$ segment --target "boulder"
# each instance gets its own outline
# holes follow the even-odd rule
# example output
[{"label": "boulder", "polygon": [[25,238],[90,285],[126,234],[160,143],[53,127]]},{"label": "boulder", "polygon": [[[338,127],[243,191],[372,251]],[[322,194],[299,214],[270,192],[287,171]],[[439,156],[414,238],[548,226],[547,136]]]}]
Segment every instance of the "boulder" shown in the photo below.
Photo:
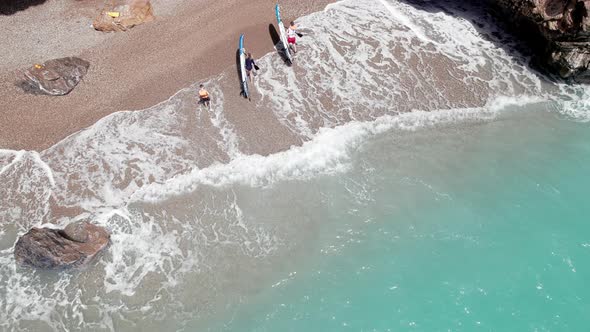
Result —
[{"label": "boulder", "polygon": [[505,15],[518,27],[531,32],[540,37],[544,51],[541,55],[542,62],[554,72],[565,78],[576,78],[587,81],[589,76],[588,70],[590,63],[590,0],[493,0],[502,10]]},{"label": "boulder", "polygon": [[15,246],[14,252],[15,258],[18,263],[39,268],[52,269],[76,267],[87,263],[105,248],[109,244],[110,238],[108,231],[101,227],[87,222],[81,222],[67,225],[64,230],[45,228],[33,228],[28,232],[19,238]]},{"label": "boulder", "polygon": [[74,57],[67,57],[65,58],[53,59],[48,61],[43,64],[37,64],[28,69],[24,73],[24,80],[21,85],[26,92],[40,93],[57,96],[69,94],[86,74],[90,65],[87,61]]},{"label": "boulder", "polygon": [[149,0],[108,0],[103,9],[93,22],[92,26],[98,31],[111,32],[126,31],[135,26],[144,23],[153,21],[155,17],[153,12],[153,8]]}]

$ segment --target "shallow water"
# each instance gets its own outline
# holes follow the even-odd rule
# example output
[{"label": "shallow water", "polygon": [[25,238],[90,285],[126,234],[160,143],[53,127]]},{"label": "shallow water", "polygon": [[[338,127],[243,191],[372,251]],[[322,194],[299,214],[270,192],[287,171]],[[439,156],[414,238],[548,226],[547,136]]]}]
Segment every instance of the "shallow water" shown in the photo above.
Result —
[{"label": "shallow water", "polygon": [[221,318],[211,330],[242,331],[356,331],[521,330],[525,331],[584,330],[590,321],[585,317],[590,307],[590,293],[584,285],[590,275],[587,189],[590,184],[583,172],[590,159],[588,124],[570,122],[540,110],[539,106],[511,109],[492,122],[478,125],[440,128],[403,134],[388,132],[365,143],[353,157],[353,167],[346,175],[315,181],[311,185],[329,199],[325,208],[331,211],[320,227],[312,252],[303,263],[277,277],[277,283],[263,291],[249,303],[234,311],[233,316]]},{"label": "shallow water", "polygon": [[[243,106],[232,96],[236,87],[233,67],[205,82],[215,99],[210,111],[196,105],[196,86],[185,88],[166,101],[147,110],[115,113],[40,153],[0,150],[0,326],[6,330],[239,330],[379,330],[411,328],[425,330],[470,328],[540,330],[582,327],[572,317],[588,310],[587,294],[582,286],[589,239],[584,239],[585,194],[590,89],[554,83],[529,69],[527,57],[512,48],[517,45],[500,31],[480,7],[464,8],[447,2],[444,9],[391,0],[377,1],[343,1],[299,20],[305,34],[294,67],[286,68],[276,54],[269,54],[258,61],[263,70],[254,83],[253,105]],[[11,252],[17,237],[34,225],[61,224],[88,219],[112,231],[112,246],[86,269],[69,272],[36,271],[16,266]],[[263,129],[235,120],[256,106],[248,120],[274,119],[275,127]],[[274,148],[276,135],[295,146],[285,150]],[[273,151],[261,156],[251,151]]]}]

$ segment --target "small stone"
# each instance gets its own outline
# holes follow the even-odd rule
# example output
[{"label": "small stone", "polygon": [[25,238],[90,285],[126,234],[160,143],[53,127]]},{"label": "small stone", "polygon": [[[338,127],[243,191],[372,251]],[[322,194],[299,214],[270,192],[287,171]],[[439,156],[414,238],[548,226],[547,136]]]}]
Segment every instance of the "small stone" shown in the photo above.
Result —
[{"label": "small stone", "polygon": [[86,223],[82,222],[73,223],[69,224],[64,228],[63,232],[66,237],[76,242],[84,243],[88,241],[88,234],[87,230]]}]

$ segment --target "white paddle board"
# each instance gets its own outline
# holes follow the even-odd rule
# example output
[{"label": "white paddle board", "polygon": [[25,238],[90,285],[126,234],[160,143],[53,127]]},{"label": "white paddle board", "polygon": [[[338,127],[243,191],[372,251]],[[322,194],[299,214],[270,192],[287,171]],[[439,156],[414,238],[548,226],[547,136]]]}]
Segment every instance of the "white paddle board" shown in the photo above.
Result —
[{"label": "white paddle board", "polygon": [[243,94],[245,98],[249,98],[248,81],[248,79],[246,71],[246,54],[244,46],[244,34],[241,34],[239,41],[239,49],[240,65],[241,79]]},{"label": "white paddle board", "polygon": [[289,50],[285,28],[281,19],[280,12],[280,8],[278,3],[275,8],[276,16],[278,24],[278,28],[279,30],[281,43],[283,44],[285,57],[289,64],[293,63],[292,62],[292,57]]}]

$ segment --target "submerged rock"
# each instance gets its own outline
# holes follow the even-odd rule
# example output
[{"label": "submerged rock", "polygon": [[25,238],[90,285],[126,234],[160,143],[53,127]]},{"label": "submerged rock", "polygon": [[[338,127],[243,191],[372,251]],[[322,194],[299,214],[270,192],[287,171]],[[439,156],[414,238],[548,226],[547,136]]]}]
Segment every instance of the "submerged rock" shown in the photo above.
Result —
[{"label": "submerged rock", "polygon": [[576,78],[587,80],[590,76],[588,70],[590,63],[590,20],[589,16],[590,0],[493,0],[520,29],[530,30],[541,38],[545,52],[542,56],[543,62],[564,78]]},{"label": "submerged rock", "polygon": [[100,252],[108,245],[110,238],[110,234],[103,228],[87,222],[79,222],[67,226],[64,230],[45,228],[33,228],[28,232],[19,238],[15,246],[14,253],[17,262],[21,264],[29,265],[34,267],[52,269],[57,268],[68,268],[82,265],[88,262]]}]

